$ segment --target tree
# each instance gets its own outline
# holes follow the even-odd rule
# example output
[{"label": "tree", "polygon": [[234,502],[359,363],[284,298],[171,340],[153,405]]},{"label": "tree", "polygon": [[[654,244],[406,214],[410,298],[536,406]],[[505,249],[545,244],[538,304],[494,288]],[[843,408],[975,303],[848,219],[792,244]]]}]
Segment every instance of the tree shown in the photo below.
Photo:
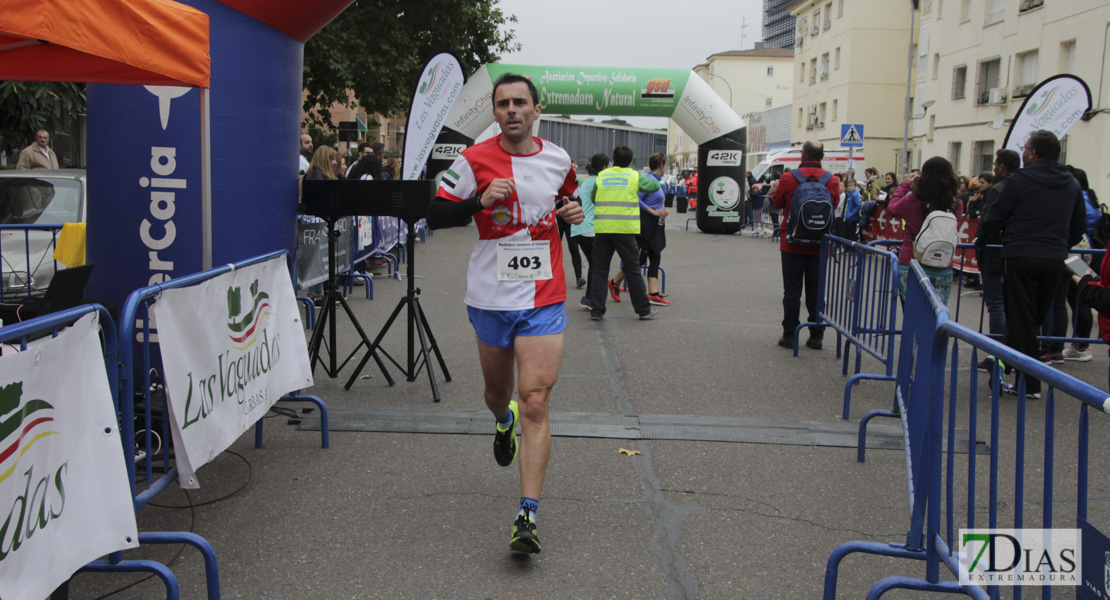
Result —
[{"label": "tree", "polygon": [[0,81],[0,151],[20,149],[30,144],[34,139],[36,130],[43,129],[54,132],[61,123],[69,121],[86,110],[85,84],[58,82]]},{"label": "tree", "polygon": [[497,6],[499,0],[476,0],[468,2],[449,0],[357,0],[306,43],[304,54],[304,109],[312,122],[328,128],[334,127],[329,108],[334,102],[348,106],[361,106],[370,114],[392,115],[408,111],[413,86],[427,60],[439,52],[450,51],[458,57],[464,72],[468,75],[484,64],[499,60],[499,54],[520,49],[512,30],[502,30],[503,24],[516,22],[515,16],[506,16]]}]

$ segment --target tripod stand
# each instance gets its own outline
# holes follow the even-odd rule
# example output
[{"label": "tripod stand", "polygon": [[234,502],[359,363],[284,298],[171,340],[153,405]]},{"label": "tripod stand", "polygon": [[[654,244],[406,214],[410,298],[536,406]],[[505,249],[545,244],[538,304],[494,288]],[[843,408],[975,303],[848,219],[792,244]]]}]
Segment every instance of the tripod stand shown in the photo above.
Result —
[{"label": "tripod stand", "polygon": [[[411,220],[406,220],[406,250],[408,262],[407,269],[407,293],[400,301],[373,342],[368,345],[368,350],[346,384],[344,389],[349,389],[370,358],[374,358],[381,367],[381,362],[376,353],[378,350],[404,374],[409,382],[415,381],[421,369],[426,368],[435,403],[441,400],[429,351],[434,353],[447,382],[451,382],[451,377],[419,301],[420,289],[414,287],[415,277],[414,227]],[[390,354],[380,347],[380,343],[403,309],[407,309],[407,363],[403,367]],[[414,333],[419,337],[420,351],[416,352]]]},{"label": "tripod stand", "polygon": [[[328,353],[328,363],[323,367],[330,378],[336,378],[339,372],[357,353],[363,345],[371,346],[369,339],[345,299],[336,287],[336,250],[335,246],[340,234],[336,230],[335,225],[339,217],[326,215],[329,259],[329,268],[322,309],[315,325],[308,349],[313,372],[320,359],[319,353],[323,343]],[[361,339],[361,341],[337,367],[336,323],[337,315],[337,304],[343,308]],[[394,385],[394,381],[386,369],[384,364],[372,346],[355,374],[356,376],[368,359],[373,357],[390,386]],[[328,332],[328,341],[324,343],[324,331],[326,325]]]}]

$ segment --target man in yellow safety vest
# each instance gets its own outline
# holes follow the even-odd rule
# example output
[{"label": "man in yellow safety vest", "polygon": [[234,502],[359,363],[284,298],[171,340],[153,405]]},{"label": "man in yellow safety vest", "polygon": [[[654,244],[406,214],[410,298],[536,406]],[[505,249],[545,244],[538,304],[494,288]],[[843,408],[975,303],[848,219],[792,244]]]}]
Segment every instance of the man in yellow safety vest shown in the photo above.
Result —
[{"label": "man in yellow safety vest", "polygon": [[590,192],[595,207],[594,220],[595,235],[592,262],[591,300],[590,315],[591,320],[601,320],[606,310],[605,305],[609,289],[609,268],[615,250],[622,262],[633,307],[641,320],[653,319],[657,311],[650,306],[645,284],[640,272],[638,244],[636,238],[640,231],[640,213],[638,192],[650,193],[659,189],[660,183],[652,177],[643,177],[630,167],[634,152],[626,146],[617,146],[612,153],[614,166],[599,173],[594,187]]}]

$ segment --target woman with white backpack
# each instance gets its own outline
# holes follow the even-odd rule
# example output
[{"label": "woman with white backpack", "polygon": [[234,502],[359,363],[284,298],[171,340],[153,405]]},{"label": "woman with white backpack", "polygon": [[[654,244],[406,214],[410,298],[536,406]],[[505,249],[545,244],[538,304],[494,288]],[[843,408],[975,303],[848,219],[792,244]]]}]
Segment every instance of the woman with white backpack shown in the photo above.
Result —
[{"label": "woman with white backpack", "polygon": [[957,197],[959,182],[951,163],[942,157],[929,158],[922,166],[920,173],[909,173],[894,192],[887,208],[892,216],[903,219],[903,243],[899,251],[899,296],[904,300],[910,261],[915,258],[919,261],[942,301],[948,303],[953,276],[952,262],[958,241],[958,220],[963,214],[962,204]]}]

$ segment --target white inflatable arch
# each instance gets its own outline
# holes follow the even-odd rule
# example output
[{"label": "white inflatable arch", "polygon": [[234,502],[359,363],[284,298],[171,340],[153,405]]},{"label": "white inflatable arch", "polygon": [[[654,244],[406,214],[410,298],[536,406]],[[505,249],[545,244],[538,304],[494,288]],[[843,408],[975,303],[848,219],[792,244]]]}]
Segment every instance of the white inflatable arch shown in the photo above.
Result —
[{"label": "white inflatable arch", "polygon": [[740,229],[744,208],[746,129],[744,121],[694,71],[669,69],[593,67],[564,67],[487,64],[471,76],[459,94],[432,151],[428,166],[430,177],[448,167],[461,150],[473,143],[494,121],[492,106],[493,82],[503,74],[514,73],[528,77],[537,87],[541,107],[549,114],[644,116],[672,118],[698,145],[699,182],[696,223],[701,231],[713,233],[734,233]]}]

